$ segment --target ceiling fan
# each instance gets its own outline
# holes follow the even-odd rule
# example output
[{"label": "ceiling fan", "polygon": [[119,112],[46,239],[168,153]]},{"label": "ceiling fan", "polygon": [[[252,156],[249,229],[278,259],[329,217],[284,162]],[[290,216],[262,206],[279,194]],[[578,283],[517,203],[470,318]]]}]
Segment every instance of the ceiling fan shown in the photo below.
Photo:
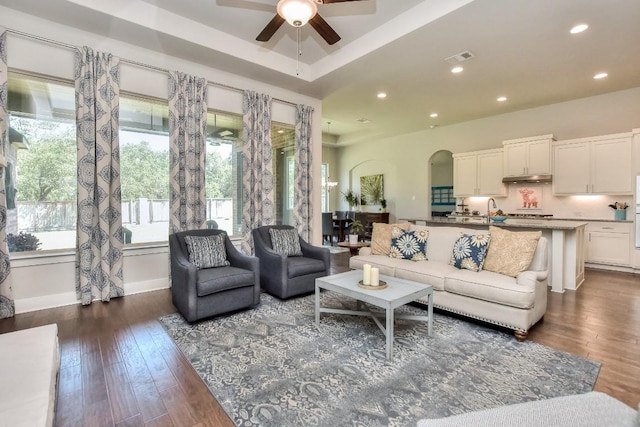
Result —
[{"label": "ceiling fan", "polygon": [[257,37],[256,41],[268,42],[285,21],[295,27],[300,27],[304,25],[308,22],[329,45],[333,45],[341,39],[339,35],[333,29],[317,12],[317,8],[316,3],[321,4],[327,4],[351,1],[363,1],[361,0],[279,0],[277,7],[277,13]]}]

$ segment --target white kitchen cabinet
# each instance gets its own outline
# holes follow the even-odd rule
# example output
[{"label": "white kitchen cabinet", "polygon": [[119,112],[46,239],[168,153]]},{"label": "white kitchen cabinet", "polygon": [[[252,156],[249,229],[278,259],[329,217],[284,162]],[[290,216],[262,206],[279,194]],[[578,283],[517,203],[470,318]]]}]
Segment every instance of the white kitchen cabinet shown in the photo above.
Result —
[{"label": "white kitchen cabinet", "polygon": [[603,264],[617,266],[631,266],[632,223],[602,222],[589,222],[587,228],[586,262],[598,264]]},{"label": "white kitchen cabinet", "polygon": [[504,177],[531,175],[540,175],[551,174],[552,167],[551,158],[552,155],[551,146],[553,140],[553,134],[533,137],[523,138],[503,141],[504,153]]},{"label": "white kitchen cabinet", "polygon": [[457,197],[480,196],[506,196],[505,186],[502,182],[503,174],[503,149],[493,149],[467,153],[453,154],[454,164],[454,195]]},{"label": "white kitchen cabinet", "polygon": [[601,136],[558,142],[554,143],[553,156],[554,163],[553,174],[553,191],[555,195],[597,194],[620,195],[633,195],[632,152],[632,139],[630,133]]}]

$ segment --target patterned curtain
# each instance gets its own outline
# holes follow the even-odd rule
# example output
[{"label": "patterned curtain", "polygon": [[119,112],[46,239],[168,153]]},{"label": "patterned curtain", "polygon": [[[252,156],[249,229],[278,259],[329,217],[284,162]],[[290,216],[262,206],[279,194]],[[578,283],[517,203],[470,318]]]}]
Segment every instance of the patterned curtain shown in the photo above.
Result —
[{"label": "patterned curtain", "polygon": [[77,50],[75,56],[75,85],[78,162],[76,279],[76,291],[84,306],[90,304],[93,299],[109,300],[124,295],[122,268],[123,228],[122,230],[119,142],[119,59],[107,53],[95,52],[87,46]]},{"label": "patterned curtain", "polygon": [[271,126],[271,96],[250,91],[245,91],[243,101],[243,223],[242,250],[247,254],[253,254],[253,246],[251,240],[251,230],[264,225],[272,225],[274,221],[274,183],[272,159]]},{"label": "patterned curtain", "polygon": [[169,120],[170,142],[170,233],[204,228],[206,219],[205,168],[207,125],[207,79],[187,75],[179,72],[169,72]]},{"label": "patterned curtain", "polygon": [[[10,261],[6,235],[7,216],[6,195],[4,183],[5,181],[4,175],[7,171],[6,167],[1,167],[0,170],[0,319],[14,316],[15,312],[10,271]],[[7,103],[8,96],[7,83],[7,52],[6,48],[7,34],[5,28],[0,27],[0,152],[3,158],[6,158],[5,154],[6,144],[8,144],[7,133],[8,120]]]},{"label": "patterned curtain", "polygon": [[310,241],[312,234],[311,226],[312,210],[312,144],[311,137],[312,129],[311,124],[313,108],[305,105],[296,105],[296,111],[295,134],[295,185],[294,192],[295,196],[294,205],[294,216],[297,230],[303,239]]}]

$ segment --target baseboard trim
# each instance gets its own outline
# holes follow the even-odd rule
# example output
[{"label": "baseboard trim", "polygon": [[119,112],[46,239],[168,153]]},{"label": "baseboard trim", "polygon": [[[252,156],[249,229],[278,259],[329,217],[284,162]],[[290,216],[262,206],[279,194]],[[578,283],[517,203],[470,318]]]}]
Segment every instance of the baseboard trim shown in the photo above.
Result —
[{"label": "baseboard trim", "polygon": [[77,300],[75,292],[67,292],[63,293],[53,294],[29,298],[17,299],[15,301],[15,312],[18,314],[47,309],[71,305],[81,303]]},{"label": "baseboard trim", "polygon": [[[29,298],[15,299],[15,313],[18,314],[76,304],[80,304],[75,292],[63,292],[65,293],[52,294]],[[144,281],[128,283],[124,284],[125,296],[141,293],[154,291],[169,288],[169,282],[166,278]]]},{"label": "baseboard trim", "polygon": [[160,278],[151,280],[129,283],[124,285],[125,295],[129,295],[147,292],[159,290],[166,289],[170,287],[168,278]]}]

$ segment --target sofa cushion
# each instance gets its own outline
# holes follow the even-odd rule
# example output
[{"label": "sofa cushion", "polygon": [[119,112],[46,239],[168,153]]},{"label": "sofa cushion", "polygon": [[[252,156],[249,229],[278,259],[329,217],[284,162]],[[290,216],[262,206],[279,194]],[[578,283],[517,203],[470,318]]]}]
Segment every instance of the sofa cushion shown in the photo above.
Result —
[{"label": "sofa cushion", "polygon": [[461,233],[453,248],[450,264],[459,269],[465,269],[477,272],[482,270],[490,240],[490,234],[486,233],[476,234],[471,234]]},{"label": "sofa cushion", "polygon": [[426,253],[428,236],[429,232],[425,230],[415,231],[407,231],[395,226],[392,230],[391,248],[388,255],[393,258],[404,259],[415,261],[426,261],[427,257]]},{"label": "sofa cushion", "polygon": [[469,297],[518,308],[527,309],[533,307],[535,300],[535,283],[531,286],[524,286],[517,283],[515,278],[501,274],[484,270],[479,272],[473,272],[469,270],[457,270],[448,274],[444,281],[444,290],[453,293]]},{"label": "sofa cushion", "polygon": [[446,263],[430,261],[424,262],[410,263],[405,260],[401,265],[396,266],[395,271],[395,276],[402,279],[411,280],[420,283],[431,285],[436,290],[442,291],[445,290],[445,277],[458,270],[456,268]]},{"label": "sofa cushion", "polygon": [[[395,268],[400,265],[408,262],[405,260],[400,260],[383,255],[372,255],[363,248],[360,255],[351,257],[349,261],[349,267],[352,269],[363,269],[363,264],[370,264],[375,267],[379,268],[379,275],[395,276]],[[365,252],[365,254],[361,253]]]},{"label": "sofa cushion", "polygon": [[454,244],[461,233],[472,234],[487,232],[483,230],[475,230],[467,228],[443,226],[415,226],[411,229],[427,229],[429,232],[429,240],[427,250],[427,258],[431,261],[439,261],[448,264],[450,261]]},{"label": "sofa cushion", "polygon": [[297,231],[291,228],[281,229],[271,228],[269,231],[273,250],[278,253],[288,256],[301,256],[303,255]]},{"label": "sofa cushion", "polygon": [[542,233],[541,231],[531,232],[514,232],[495,226],[490,226],[489,229],[491,235],[491,239],[483,268],[486,270],[504,274],[508,276],[515,277],[521,272],[527,270],[532,260]]},{"label": "sofa cushion", "polygon": [[195,265],[197,269],[204,269],[216,267],[221,267],[230,265],[226,258],[225,237],[225,233],[205,236],[194,236],[188,235],[184,238],[189,254],[189,261]]},{"label": "sofa cushion", "polygon": [[391,245],[392,231],[393,227],[397,227],[406,230],[410,228],[410,223],[398,223],[394,224],[378,223],[373,223],[373,227],[371,241],[371,253],[376,254],[389,255]]},{"label": "sofa cushion", "polygon": [[201,297],[213,294],[219,292],[247,286],[253,286],[255,281],[253,270],[252,271],[230,266],[225,267],[204,269],[197,271],[197,280],[196,287],[197,295]]}]

